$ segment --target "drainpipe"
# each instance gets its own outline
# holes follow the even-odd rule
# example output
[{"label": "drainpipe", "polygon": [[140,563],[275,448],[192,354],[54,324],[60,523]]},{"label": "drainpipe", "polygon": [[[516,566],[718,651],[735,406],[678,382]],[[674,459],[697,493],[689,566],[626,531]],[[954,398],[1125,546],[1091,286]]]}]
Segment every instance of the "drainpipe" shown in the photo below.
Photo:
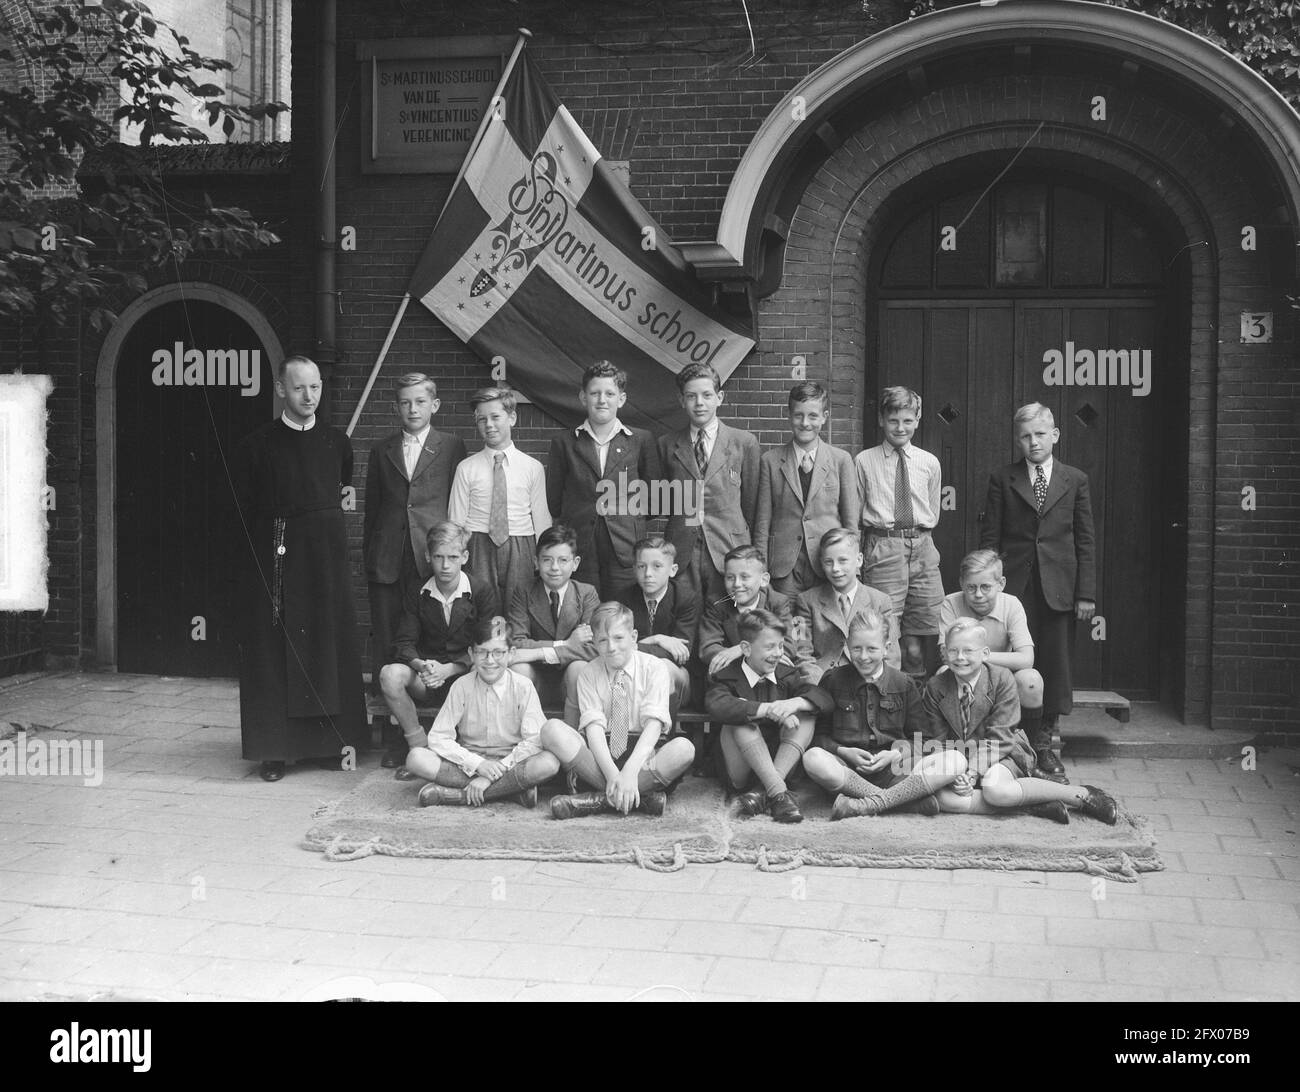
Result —
[{"label": "drainpipe", "polygon": [[337,241],[336,216],[336,164],[334,156],[336,113],[336,0],[318,0],[316,138],[314,176],[318,179],[316,227],[314,334],[313,355],[324,377],[330,377],[337,359],[336,336],[336,316],[335,257]]}]

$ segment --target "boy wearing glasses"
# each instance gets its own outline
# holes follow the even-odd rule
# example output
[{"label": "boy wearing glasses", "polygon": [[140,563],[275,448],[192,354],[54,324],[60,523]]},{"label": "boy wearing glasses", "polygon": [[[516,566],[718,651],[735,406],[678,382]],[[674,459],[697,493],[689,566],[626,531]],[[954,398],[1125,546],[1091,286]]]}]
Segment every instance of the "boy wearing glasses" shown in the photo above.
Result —
[{"label": "boy wearing glasses", "polygon": [[538,786],[559,772],[560,761],[541,745],[541,731],[545,720],[533,682],[509,669],[512,647],[509,622],[499,615],[474,624],[471,633],[470,653],[473,671],[454,680],[430,729],[427,747],[412,747],[406,759],[406,769],[428,782],[418,793],[420,806],[453,805],[477,806],[512,796],[527,808],[536,807]]},{"label": "boy wearing glasses", "polygon": [[959,573],[962,590],[945,597],[940,607],[941,644],[950,627],[961,617],[975,618],[987,634],[989,653],[985,662],[1011,671],[1016,684],[1021,710],[1019,726],[1031,741],[1036,739],[1041,729],[1043,710],[1043,679],[1034,668],[1034,645],[1024,608],[1017,597],[1006,592],[1002,561],[993,549],[980,549],[967,554],[962,560]]}]

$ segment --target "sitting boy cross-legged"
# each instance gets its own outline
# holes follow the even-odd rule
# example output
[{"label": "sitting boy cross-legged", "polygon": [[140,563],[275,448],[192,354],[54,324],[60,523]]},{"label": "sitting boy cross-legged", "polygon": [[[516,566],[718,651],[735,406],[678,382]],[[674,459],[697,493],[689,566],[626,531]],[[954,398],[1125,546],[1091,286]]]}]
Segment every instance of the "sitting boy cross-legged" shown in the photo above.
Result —
[{"label": "sitting boy cross-legged", "polygon": [[944,650],[949,670],[935,675],[926,685],[923,702],[932,732],[966,748],[968,771],[937,795],[942,811],[985,815],[1005,808],[1024,807],[1031,814],[1068,824],[1070,808],[1114,826],[1117,819],[1117,803],[1106,793],[1092,786],[1072,787],[1035,777],[1036,757],[1028,739],[1018,727],[1020,713],[1015,682],[1007,669],[988,663],[988,637],[982,624],[971,618],[959,618],[947,631]]},{"label": "sitting boy cross-legged", "polygon": [[886,663],[888,624],[876,611],[857,613],[850,622],[846,650],[850,663],[834,668],[822,677],[821,685],[832,700],[830,715],[822,717],[812,747],[804,757],[804,769],[819,786],[836,795],[831,820],[897,811],[937,815],[940,807],[933,794],[966,771],[965,759],[954,749],[916,756],[916,747],[929,751],[920,738],[943,739],[941,731],[927,727],[919,694],[908,676]]},{"label": "sitting boy cross-legged", "polygon": [[559,771],[559,760],[540,746],[543,715],[535,688],[529,680],[508,669],[511,652],[509,623],[499,616],[478,622],[472,629],[470,651],[475,670],[455,680],[431,727],[427,747],[412,747],[406,759],[407,770],[430,782],[419,790],[419,805],[478,805],[513,796],[526,807],[536,807],[537,787]]},{"label": "sitting boy cross-legged", "polygon": [[[799,823],[803,818],[785,779],[799,763],[813,734],[814,713],[830,709],[830,698],[822,689],[802,681],[797,668],[780,664],[787,626],[775,613],[757,607],[744,614],[737,624],[743,658],[722,667],[706,695],[705,704],[710,717],[722,724],[719,740],[724,780],[739,797],[741,815],[752,816],[768,809],[776,822]],[[752,775],[756,775],[763,790],[743,792]]]},{"label": "sitting boy cross-legged", "polygon": [[601,603],[592,616],[592,630],[599,657],[583,666],[578,681],[580,727],[585,737],[563,722],[549,721],[543,726],[542,745],[558,757],[564,768],[598,791],[552,797],[552,817],[562,820],[611,810],[627,814],[637,808],[649,815],[660,815],[664,811],[667,790],[690,768],[696,754],[690,741],[681,737],[663,741],[671,725],[667,663],[639,650],[631,611],[619,602]]}]

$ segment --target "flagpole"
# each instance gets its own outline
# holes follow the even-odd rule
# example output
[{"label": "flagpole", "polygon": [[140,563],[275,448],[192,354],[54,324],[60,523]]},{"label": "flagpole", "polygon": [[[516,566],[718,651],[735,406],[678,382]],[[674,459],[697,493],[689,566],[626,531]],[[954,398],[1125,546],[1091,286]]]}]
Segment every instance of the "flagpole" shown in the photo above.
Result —
[{"label": "flagpole", "polygon": [[[493,106],[500,99],[503,88],[528,39],[532,37],[531,31],[522,27],[517,29],[519,36],[511,53],[470,147],[449,190],[443,207],[435,224],[435,229],[463,178],[472,159],[480,144],[493,113]],[[408,290],[403,296],[352,417],[345,431],[348,436],[352,435],[373,388],[395,335],[409,304],[411,297]]]}]

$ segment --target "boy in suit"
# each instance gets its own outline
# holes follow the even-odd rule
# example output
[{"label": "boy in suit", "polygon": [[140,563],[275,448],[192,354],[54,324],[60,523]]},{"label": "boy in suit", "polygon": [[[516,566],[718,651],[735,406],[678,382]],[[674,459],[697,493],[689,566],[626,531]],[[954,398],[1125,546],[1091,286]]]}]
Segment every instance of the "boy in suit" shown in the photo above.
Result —
[{"label": "boy in suit", "polygon": [[563,768],[597,791],[579,794],[558,795],[552,798],[552,816],[558,820],[614,811],[627,815],[634,808],[650,815],[663,815],[667,791],[691,766],[696,751],[687,738],[664,739],[672,720],[669,711],[669,682],[664,661],[639,651],[631,611],[621,603],[605,602],[593,614],[592,628],[599,657],[582,666],[578,684],[580,722],[578,731],[561,722],[548,721],[542,729],[542,745],[558,757]]},{"label": "boy in suit", "polygon": [[[738,621],[743,657],[724,666],[705,695],[706,711],[722,726],[719,737],[724,785],[739,796],[740,814],[751,817],[767,810],[777,823],[798,823],[804,819],[785,780],[802,759],[813,734],[814,714],[830,709],[830,697],[819,688],[803,681],[795,667],[781,665],[786,629],[785,623],[770,611],[754,607]],[[759,791],[744,791],[752,776],[756,776],[762,787]]]},{"label": "boy in suit", "polygon": [[486,446],[457,466],[449,502],[449,518],[470,531],[469,571],[473,580],[495,587],[499,601],[508,606],[517,587],[526,587],[533,576],[536,538],[552,524],[545,494],[544,472],[540,462],[512,445],[511,432],[517,420],[514,392],[501,386],[476,390],[470,397],[476,427]]},{"label": "boy in suit", "polygon": [[503,798],[516,798],[524,807],[533,808],[537,802],[537,786],[553,777],[561,768],[555,755],[541,748],[540,735],[545,721],[536,691],[528,679],[508,669],[512,650],[507,619],[498,616],[476,621],[470,632],[470,655],[474,671],[455,679],[430,729],[427,746],[413,747],[407,757],[407,770],[428,782],[418,793],[420,806],[448,805],[477,806]]},{"label": "boy in suit", "polygon": [[821,687],[831,697],[830,710],[819,719],[813,747],[804,755],[804,767],[811,779],[835,797],[831,820],[896,811],[935,815],[941,810],[934,793],[966,771],[965,759],[953,749],[934,753],[925,743],[936,738],[923,713],[921,697],[910,677],[885,663],[888,627],[884,619],[873,610],[856,614],[849,625],[847,652],[849,661],[823,676]]},{"label": "boy in suit", "polygon": [[697,602],[722,596],[722,572],[725,554],[733,547],[751,542],[751,531],[756,515],[760,454],[759,442],[751,433],[728,426],[718,419],[717,412],[724,399],[719,375],[710,364],[690,364],[675,376],[681,400],[690,422],[688,428],[659,437],[660,461],[667,483],[681,482],[682,510],[665,513],[668,517],[665,535],[674,547],[692,598]]},{"label": "boy in suit", "polygon": [[930,535],[940,515],[941,471],[937,457],[911,444],[920,420],[922,402],[918,393],[899,385],[882,391],[878,420],[885,441],[858,454],[855,463],[862,499],[861,519],[864,563],[860,579],[888,594],[900,623],[903,669],[917,678],[925,674],[923,639],[938,634],[938,610],[943,594],[938,552]]},{"label": "boy in suit", "polygon": [[754,545],[736,547],[727,553],[724,562],[724,579],[727,595],[720,599],[706,603],[699,627],[699,660],[711,679],[725,667],[745,655],[738,625],[748,613],[758,608],[776,614],[786,628],[784,663],[793,664],[797,654],[790,628],[792,613],[792,599],[770,588],[768,570],[762,551]]},{"label": "boy in suit", "polygon": [[576,686],[578,667],[595,656],[589,619],[600,601],[594,588],[571,578],[579,562],[574,530],[565,523],[554,523],[537,540],[537,577],[528,587],[517,589],[509,611],[513,648],[511,669],[532,681],[545,705],[551,707],[562,700],[567,723],[577,721]]},{"label": "boy in suit", "polygon": [[[371,613],[372,688],[378,691],[380,671],[389,660],[406,588],[423,583],[431,575],[426,559],[427,534],[432,525],[446,519],[452,475],[466,453],[463,440],[431,429],[431,419],[440,407],[435,381],[415,371],[401,376],[396,383],[395,404],[402,429],[373,444],[369,457],[364,498],[363,547]],[[389,768],[400,766],[401,740],[389,737],[382,765]]]},{"label": "boy in suit", "polygon": [[469,669],[470,632],[475,622],[498,614],[498,602],[494,588],[475,582],[462,570],[467,560],[467,532],[457,524],[445,520],[431,527],[427,537],[427,560],[433,576],[420,588],[411,588],[394,643],[395,661],[380,670],[380,689],[409,747],[426,747],[428,738],[419,724],[415,703]]},{"label": "boy in suit", "polygon": [[937,794],[942,811],[975,814],[1022,806],[1033,815],[1068,824],[1070,808],[1114,826],[1118,816],[1116,802],[1106,793],[1091,786],[1073,787],[1035,777],[1036,755],[1024,733],[1018,729],[1019,709],[1015,683],[1007,669],[987,663],[989,650],[986,630],[975,618],[959,618],[946,632],[944,650],[949,670],[932,676],[925,689],[922,706],[930,722],[929,735],[947,740],[965,749],[966,772]]},{"label": "boy in suit", "polygon": [[653,535],[638,542],[635,548],[635,568],[637,585],[626,592],[617,600],[631,610],[634,628],[640,636],[637,647],[642,652],[665,661],[670,682],[672,719],[691,692],[691,678],[688,668],[695,642],[698,619],[698,605],[676,577],[678,572],[673,545],[661,536]]},{"label": "boy in suit", "polygon": [[971,617],[980,622],[987,634],[990,650],[987,663],[1011,670],[1016,683],[1021,712],[1020,727],[1032,743],[1041,730],[1043,689],[1042,678],[1034,668],[1034,645],[1023,607],[1015,596],[1006,593],[1002,562],[993,550],[975,550],[963,557],[959,572],[962,590],[945,597],[940,608],[940,638],[959,617]]},{"label": "boy in suit", "polygon": [[616,598],[635,583],[633,546],[648,533],[646,517],[657,513],[624,511],[598,503],[599,498],[624,483],[642,482],[647,488],[661,477],[657,443],[647,430],[628,427],[619,420],[618,412],[626,402],[627,373],[607,361],[599,361],[585,369],[579,396],[588,416],[574,431],[564,430],[552,440],[545,471],[547,501],[551,515],[577,529],[577,555],[580,559],[576,579],[595,586],[604,599]]},{"label": "boy in suit", "polygon": [[759,484],[753,541],[766,555],[773,588],[791,596],[822,582],[823,578],[816,562],[818,544],[823,533],[838,526],[857,527],[862,505],[853,461],[849,454],[820,440],[820,433],[830,413],[827,391],[817,382],[795,384],[788,396],[788,413],[792,436],[789,444],[763,453],[760,460]]},{"label": "boy in suit", "polygon": [[997,470],[990,477],[986,504],[980,526],[980,547],[996,550],[1003,559],[1007,591],[1020,600],[1036,643],[1036,664],[1043,681],[1043,725],[1032,740],[1041,775],[1068,784],[1062,763],[1051,747],[1058,717],[1072,712],[1072,664],[1076,620],[1088,622],[1096,611],[1095,538],[1088,477],[1084,472],[1053,460],[1052,451],[1060,436],[1050,410],[1038,402],[1021,407],[1014,416],[1015,439],[1025,459]]},{"label": "boy in suit", "polygon": [[863,563],[857,532],[848,528],[834,528],[824,535],[819,545],[819,559],[828,582],[802,592],[795,598],[793,609],[799,665],[807,681],[817,683],[825,672],[848,662],[845,652],[850,620],[860,611],[874,610],[884,618],[889,627],[886,659],[891,667],[899,668],[900,655],[891,601],[885,594],[860,582],[857,576]]}]

